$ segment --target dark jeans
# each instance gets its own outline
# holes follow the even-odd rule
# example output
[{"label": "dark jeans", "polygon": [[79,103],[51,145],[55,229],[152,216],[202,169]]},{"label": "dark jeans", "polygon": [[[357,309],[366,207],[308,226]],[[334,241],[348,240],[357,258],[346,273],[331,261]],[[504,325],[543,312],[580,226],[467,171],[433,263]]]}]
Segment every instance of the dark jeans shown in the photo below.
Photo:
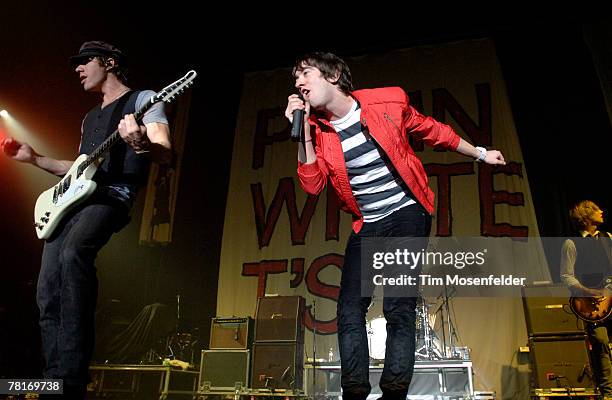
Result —
[{"label": "dark jeans", "polygon": [[41,269],[38,280],[37,293],[37,301],[40,312],[40,322],[43,354],[45,361],[44,378],[60,378],[64,380],[64,387],[80,388],[79,393],[89,381],[88,369],[94,346],[94,323],[98,284],[94,262],[98,252],[108,241],[112,234],[127,223],[127,208],[112,201],[93,200],[65,217],[63,222],[46,242],[44,246]]},{"label": "dark jeans", "polygon": [[602,395],[608,396],[612,396],[612,366],[610,350],[608,344],[609,343],[608,330],[610,326],[610,321],[600,325],[588,324],[586,329],[589,341],[592,349],[591,354],[591,359],[596,383]]},{"label": "dark jeans", "polygon": [[[352,233],[347,244],[341,282],[337,313],[338,317],[338,335],[342,373],[341,382],[344,399],[365,399],[372,389],[369,382],[369,359],[368,344],[365,324],[367,311],[371,301],[372,289],[362,293],[361,260],[362,238],[371,237],[420,237],[420,244],[426,245],[431,226],[431,217],[419,203],[399,210],[380,221],[365,224],[358,234]],[[405,399],[412,376],[415,357],[415,341],[416,297],[401,296],[391,297],[385,295],[383,302],[383,310],[387,325],[387,333],[384,369],[380,381],[380,387],[385,399]]]}]

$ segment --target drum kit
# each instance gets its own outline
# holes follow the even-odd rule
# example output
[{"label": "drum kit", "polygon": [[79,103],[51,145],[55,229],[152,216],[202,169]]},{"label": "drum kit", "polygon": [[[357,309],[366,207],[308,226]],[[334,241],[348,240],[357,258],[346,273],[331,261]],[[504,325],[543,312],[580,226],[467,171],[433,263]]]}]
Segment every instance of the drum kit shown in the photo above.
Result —
[{"label": "drum kit", "polygon": [[176,299],[175,330],[163,338],[159,338],[154,347],[147,351],[141,360],[141,363],[156,364],[165,360],[178,360],[193,365],[198,361],[197,356],[200,344],[199,337],[199,329],[197,328],[186,330],[186,324],[181,315],[180,301],[181,295],[177,293]]},{"label": "drum kit", "polygon": [[[453,324],[449,316],[448,299],[444,298],[442,304],[433,312],[429,310],[438,303],[429,303],[424,297],[420,296],[417,301],[415,326],[416,336],[415,357],[416,361],[451,360],[470,360],[470,349],[466,347],[459,347],[454,345],[455,334]],[[386,329],[386,321],[382,314],[368,320],[366,328],[368,339],[370,360],[375,363],[383,361],[385,357]],[[438,315],[440,315],[440,321],[438,332],[441,332],[442,341],[434,328]]]}]

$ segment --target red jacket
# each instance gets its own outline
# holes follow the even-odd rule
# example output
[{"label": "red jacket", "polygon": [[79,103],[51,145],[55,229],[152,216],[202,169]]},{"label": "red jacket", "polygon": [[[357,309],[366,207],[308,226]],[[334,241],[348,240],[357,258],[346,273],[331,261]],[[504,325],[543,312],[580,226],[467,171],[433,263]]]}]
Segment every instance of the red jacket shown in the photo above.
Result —
[{"label": "red jacket", "polygon": [[[433,213],[434,205],[434,194],[428,185],[428,180],[423,165],[410,146],[406,133],[410,134],[430,145],[456,150],[459,144],[460,138],[451,127],[421,114],[409,104],[409,99],[406,93],[399,87],[358,90],[352,93],[353,97],[359,101],[361,109],[361,122],[368,130],[373,139],[386,154],[394,167],[414,195],[415,200],[422,204],[429,213]],[[316,195],[323,190],[328,178],[340,198],[342,209],[353,215],[353,231],[359,232],[363,224],[363,218],[350,185],[340,140],[335,130],[329,121],[319,117],[313,113],[310,117],[309,121],[314,142],[317,161],[310,164],[298,163],[298,178],[303,189],[308,193]]]}]

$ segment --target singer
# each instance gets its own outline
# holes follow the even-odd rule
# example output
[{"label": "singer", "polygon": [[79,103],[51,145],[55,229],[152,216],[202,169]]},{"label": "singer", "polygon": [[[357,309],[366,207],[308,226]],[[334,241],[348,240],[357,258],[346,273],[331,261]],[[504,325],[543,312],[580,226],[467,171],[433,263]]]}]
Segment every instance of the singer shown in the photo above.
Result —
[{"label": "singer", "polygon": [[[337,310],[343,396],[344,400],[365,399],[370,394],[368,345],[365,324],[365,316],[371,300],[372,291],[361,291],[361,239],[367,237],[419,237],[426,243],[430,231],[434,200],[423,165],[409,145],[407,134],[430,145],[452,150],[489,164],[506,164],[500,151],[475,147],[460,138],[451,127],[421,114],[411,106],[405,92],[399,86],[353,91],[352,77],[347,63],[332,53],[316,53],[306,54],[297,60],[292,71],[296,86],[305,101],[295,94],[289,96],[285,116],[293,123],[295,110],[304,110],[303,131],[304,140],[298,146],[298,175],[302,188],[309,194],[319,194],[329,180],[337,193],[343,208],[353,216],[353,230],[346,246]],[[383,310],[387,323],[387,343],[384,369],[379,382],[385,400],[406,398],[414,367],[416,300],[414,296],[391,296],[385,292]]]}]

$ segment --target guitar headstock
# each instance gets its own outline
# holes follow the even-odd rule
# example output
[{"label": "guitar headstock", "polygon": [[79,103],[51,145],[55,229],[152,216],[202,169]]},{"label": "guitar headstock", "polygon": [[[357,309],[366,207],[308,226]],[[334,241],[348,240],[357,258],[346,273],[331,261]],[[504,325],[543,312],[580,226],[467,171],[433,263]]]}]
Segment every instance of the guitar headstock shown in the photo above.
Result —
[{"label": "guitar headstock", "polygon": [[192,85],[194,80],[197,75],[196,71],[190,70],[186,75],[169,85],[164,88],[155,95],[151,97],[150,102],[155,103],[162,101],[169,103],[175,100],[177,96],[184,92],[188,88]]}]

